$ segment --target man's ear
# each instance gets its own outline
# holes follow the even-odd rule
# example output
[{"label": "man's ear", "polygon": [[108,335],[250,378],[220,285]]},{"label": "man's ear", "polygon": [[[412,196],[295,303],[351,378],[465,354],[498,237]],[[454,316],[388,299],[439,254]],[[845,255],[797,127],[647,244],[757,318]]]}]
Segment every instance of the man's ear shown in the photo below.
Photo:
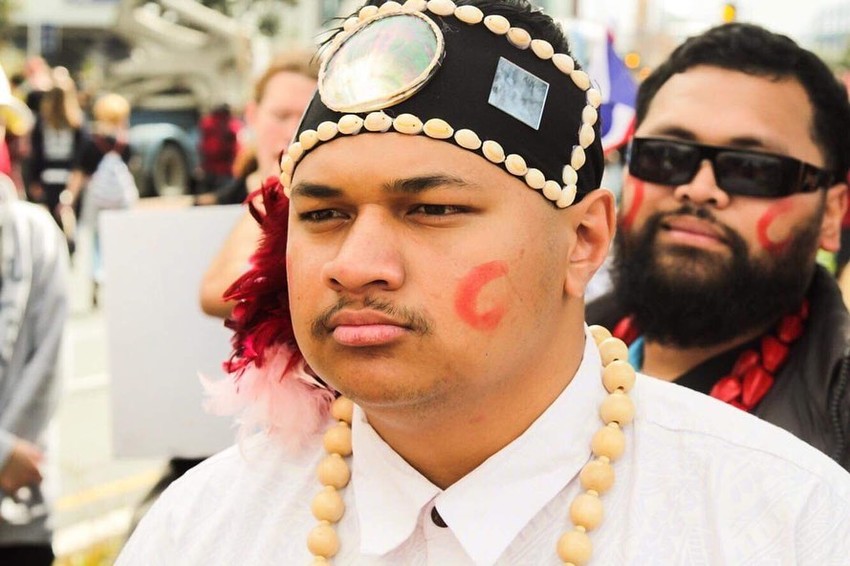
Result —
[{"label": "man's ear", "polygon": [[837,252],[840,247],[841,228],[848,202],[847,197],[848,187],[846,183],[839,183],[827,189],[820,235],[820,247],[825,250],[831,252]]},{"label": "man's ear", "polygon": [[573,219],[573,226],[575,233],[575,240],[570,248],[565,281],[565,291],[569,297],[582,298],[586,287],[592,277],[605,260],[616,229],[614,193],[606,189],[598,189],[587,194],[581,201],[573,206],[570,212]]}]

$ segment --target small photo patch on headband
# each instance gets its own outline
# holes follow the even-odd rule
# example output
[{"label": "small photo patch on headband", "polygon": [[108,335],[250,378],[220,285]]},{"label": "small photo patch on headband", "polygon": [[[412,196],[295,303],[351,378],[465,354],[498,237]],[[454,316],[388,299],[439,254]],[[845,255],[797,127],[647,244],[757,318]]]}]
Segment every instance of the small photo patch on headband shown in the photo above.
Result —
[{"label": "small photo patch on headband", "polygon": [[547,98],[549,87],[548,83],[522,68],[502,57],[498,63],[488,100],[489,104],[493,106],[533,128],[538,131]]}]

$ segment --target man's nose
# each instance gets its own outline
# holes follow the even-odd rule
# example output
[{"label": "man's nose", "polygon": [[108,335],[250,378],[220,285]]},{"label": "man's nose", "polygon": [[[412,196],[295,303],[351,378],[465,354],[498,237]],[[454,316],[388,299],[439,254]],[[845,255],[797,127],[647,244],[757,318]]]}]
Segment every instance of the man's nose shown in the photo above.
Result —
[{"label": "man's nose", "polygon": [[335,290],[354,294],[370,292],[376,290],[396,290],[403,284],[405,275],[404,262],[398,230],[393,227],[394,221],[379,210],[368,210],[358,214],[348,227],[334,257],[325,264],[322,275],[326,284]]},{"label": "man's nose", "polygon": [[689,182],[676,186],[674,190],[674,196],[679,200],[688,201],[700,204],[709,204],[719,208],[725,208],[729,203],[730,198],[727,192],[719,187],[717,183],[712,165],[710,161],[706,159],[701,162],[695,175]]}]

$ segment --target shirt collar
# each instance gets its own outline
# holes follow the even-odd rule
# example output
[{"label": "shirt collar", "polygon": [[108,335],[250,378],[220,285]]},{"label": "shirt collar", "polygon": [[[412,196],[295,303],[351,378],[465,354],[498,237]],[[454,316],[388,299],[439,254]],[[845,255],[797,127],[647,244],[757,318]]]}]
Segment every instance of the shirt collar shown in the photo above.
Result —
[{"label": "shirt collar", "polygon": [[599,426],[598,407],[605,394],[601,381],[601,360],[593,338],[586,329],[583,359],[573,379],[561,394],[523,434],[446,490],[442,491],[413,469],[387,445],[368,424],[362,411],[356,408],[353,429],[355,457],[353,464],[353,485],[361,535],[361,553],[382,556],[398,547],[412,534],[423,508],[434,498],[440,514],[469,556],[478,564],[493,564],[532,518],[574,478],[590,457],[590,439]]}]

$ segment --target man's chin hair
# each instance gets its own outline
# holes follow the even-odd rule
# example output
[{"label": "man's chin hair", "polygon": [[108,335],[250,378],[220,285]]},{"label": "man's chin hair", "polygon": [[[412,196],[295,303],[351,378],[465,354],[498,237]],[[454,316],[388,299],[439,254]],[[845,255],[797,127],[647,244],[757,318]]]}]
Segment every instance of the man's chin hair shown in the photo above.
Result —
[{"label": "man's chin hair", "polygon": [[679,246],[666,248],[660,253],[655,243],[654,233],[624,234],[615,244],[616,253],[612,275],[616,298],[622,311],[634,316],[636,325],[646,339],[682,348],[715,346],[770,325],[781,316],[797,308],[804,298],[815,269],[814,255],[820,226],[808,226],[797,234],[785,253],[771,258],[751,259],[744,241],[738,235],[730,240],[731,257],[720,257],[707,251]]}]

